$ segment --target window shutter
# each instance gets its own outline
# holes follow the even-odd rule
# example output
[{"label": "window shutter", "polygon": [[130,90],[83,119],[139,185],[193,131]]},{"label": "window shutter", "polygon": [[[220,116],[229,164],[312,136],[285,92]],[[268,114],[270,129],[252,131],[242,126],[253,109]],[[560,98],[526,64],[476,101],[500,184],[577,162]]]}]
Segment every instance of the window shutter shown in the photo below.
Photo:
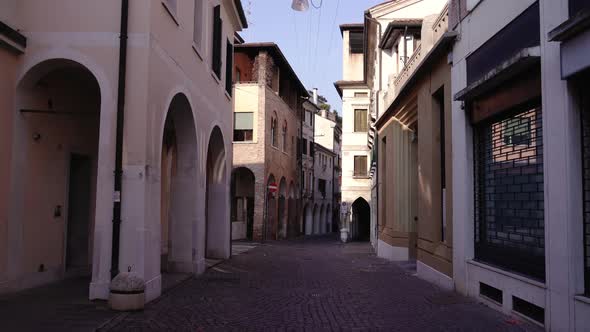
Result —
[{"label": "window shutter", "polygon": [[214,6],[213,17],[213,29],[212,52],[212,69],[219,79],[221,75],[221,41],[222,25],[222,21],[220,15],[220,5]]},{"label": "window shutter", "polygon": [[233,63],[233,46],[229,40],[227,41],[226,54],[226,90],[228,94],[232,95]]}]

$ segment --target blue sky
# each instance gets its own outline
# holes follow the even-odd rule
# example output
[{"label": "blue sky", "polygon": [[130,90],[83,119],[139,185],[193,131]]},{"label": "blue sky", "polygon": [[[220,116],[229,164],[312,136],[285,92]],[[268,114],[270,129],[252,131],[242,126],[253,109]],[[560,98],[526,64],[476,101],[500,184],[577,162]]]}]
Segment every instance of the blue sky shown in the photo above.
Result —
[{"label": "blue sky", "polygon": [[[315,9],[310,5],[310,10],[303,12],[296,12],[291,9],[291,0],[242,0],[242,5],[247,13],[249,28],[241,33],[246,42],[274,42],[278,45],[301,80],[308,89],[317,87],[320,93],[326,97],[331,105],[340,112],[341,108],[341,101],[332,83],[342,78],[342,39],[340,34],[339,25],[345,23],[362,23],[364,12],[367,8],[386,0],[323,0],[321,9]],[[314,0],[315,5],[319,4],[322,0]]]}]

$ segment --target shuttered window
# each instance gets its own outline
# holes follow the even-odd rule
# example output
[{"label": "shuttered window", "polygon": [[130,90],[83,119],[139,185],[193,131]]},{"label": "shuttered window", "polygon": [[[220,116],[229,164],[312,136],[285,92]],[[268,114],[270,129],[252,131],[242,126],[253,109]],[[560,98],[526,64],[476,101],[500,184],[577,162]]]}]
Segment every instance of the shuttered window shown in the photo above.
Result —
[{"label": "shuttered window", "polygon": [[238,113],[234,113],[234,141],[253,141],[253,112],[240,112]]},{"label": "shuttered window", "polygon": [[232,89],[233,81],[232,83],[233,75],[233,46],[229,40],[227,40],[226,53],[226,74],[225,80],[226,78],[225,86],[226,90],[231,97],[232,94]]},{"label": "shuttered window", "polygon": [[364,47],[363,32],[354,32],[352,31],[349,33],[350,37],[350,52],[354,54],[359,54],[363,53]]},{"label": "shuttered window", "polygon": [[221,40],[222,30],[221,9],[220,5],[214,6],[213,15],[213,23],[212,56],[212,69],[219,79],[221,76],[221,68],[222,38]]},{"label": "shuttered window", "polygon": [[368,125],[367,110],[365,109],[355,109],[354,114],[354,131],[357,132],[367,132],[368,130]]},{"label": "shuttered window", "polygon": [[367,156],[355,156],[354,159],[354,176],[359,177],[363,177],[367,176]]},{"label": "shuttered window", "polygon": [[200,50],[201,48],[203,29],[202,31],[203,17],[203,0],[194,0],[194,19],[193,36],[193,40],[196,47]]}]

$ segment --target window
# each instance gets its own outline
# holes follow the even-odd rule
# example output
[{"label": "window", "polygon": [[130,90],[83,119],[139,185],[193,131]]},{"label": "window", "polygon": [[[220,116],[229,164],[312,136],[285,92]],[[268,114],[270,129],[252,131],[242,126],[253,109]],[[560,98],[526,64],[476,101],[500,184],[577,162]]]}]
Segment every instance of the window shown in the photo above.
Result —
[{"label": "window", "polygon": [[253,112],[239,112],[234,114],[234,141],[253,141]]},{"label": "window", "polygon": [[[542,114],[541,108],[534,108],[515,115],[511,115],[478,124],[475,128],[474,134],[475,198],[475,259],[481,261],[523,274],[539,280],[545,280],[544,182],[543,164]],[[523,123],[521,118],[528,118],[530,122],[526,125],[527,131],[518,131],[521,137],[527,137],[527,144],[516,144],[512,137],[506,145],[505,130],[513,125]]]},{"label": "window", "polygon": [[221,69],[222,37],[222,28],[221,9],[220,4],[214,7],[213,13],[213,17],[212,56],[212,69],[219,79],[221,76]]},{"label": "window", "polygon": [[367,132],[368,130],[368,125],[367,110],[365,109],[355,109],[354,112],[354,131],[357,132]]},{"label": "window", "polygon": [[363,38],[364,36],[363,32],[355,31],[351,31],[349,32],[350,46],[350,53],[355,54],[362,54],[364,50],[364,42]]},{"label": "window", "polygon": [[277,133],[276,129],[277,125],[277,121],[276,117],[273,117],[271,120],[271,140],[272,146],[277,147]]},{"label": "window", "polygon": [[225,79],[226,79],[225,85],[226,91],[231,97],[232,93],[233,81],[232,83],[233,76],[233,46],[229,40],[227,40],[226,51],[226,71],[225,75],[226,75]]},{"label": "window", "polygon": [[286,121],[283,125],[282,130],[282,151],[285,152],[287,151],[287,124]]},{"label": "window", "polygon": [[307,147],[308,143],[307,139],[303,139],[302,142],[303,142],[302,145],[302,154],[307,155],[308,151]]},{"label": "window", "polygon": [[354,92],[354,97],[357,98],[366,98],[368,97],[368,93],[366,92]]},{"label": "window", "polygon": [[325,199],[326,196],[326,180],[322,179],[318,179],[318,190]]},{"label": "window", "polygon": [[367,175],[367,156],[354,156],[354,176],[357,177],[366,177]]},{"label": "window", "polygon": [[239,83],[240,81],[241,83],[241,73],[240,69],[236,68],[235,72],[236,71],[235,75],[236,73],[235,82]]},{"label": "window", "polygon": [[193,40],[197,48],[200,49],[201,47],[202,36],[203,10],[203,0],[194,0],[194,23],[193,36]]}]

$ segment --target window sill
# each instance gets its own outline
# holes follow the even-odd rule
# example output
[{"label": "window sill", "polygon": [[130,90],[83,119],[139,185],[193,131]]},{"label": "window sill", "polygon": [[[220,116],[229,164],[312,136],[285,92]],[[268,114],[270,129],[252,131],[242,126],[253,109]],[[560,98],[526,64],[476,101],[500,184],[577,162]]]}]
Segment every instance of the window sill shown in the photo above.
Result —
[{"label": "window sill", "polygon": [[574,300],[580,302],[582,302],[586,304],[590,305],[590,297],[585,295],[576,295],[575,297],[574,295]]},{"label": "window sill", "polygon": [[220,79],[217,75],[217,74],[212,71],[211,70],[211,75],[218,85],[219,83],[220,85]]},{"label": "window sill", "polygon": [[542,289],[546,289],[546,285],[542,282],[536,281],[527,277],[507,271],[478,261],[472,260],[467,260],[466,263],[486,270],[500,274],[513,279],[518,280],[531,285]]},{"label": "window sill", "polygon": [[196,45],[196,44],[193,43],[192,46],[193,51],[194,51],[201,61],[204,61],[202,55],[201,56],[201,51],[199,49]]},{"label": "window sill", "polygon": [[366,175],[368,176],[354,176],[354,174],[352,178],[355,179],[370,179],[370,176]]},{"label": "window sill", "polygon": [[176,16],[176,15],[171,9],[168,4],[164,1],[162,1],[162,4],[166,11],[170,16],[174,22],[177,26],[181,26],[179,24],[178,18]]},{"label": "window sill", "polygon": [[243,145],[250,144],[257,144],[257,142],[252,140],[253,141],[234,141],[231,143],[236,144],[245,144]]}]

